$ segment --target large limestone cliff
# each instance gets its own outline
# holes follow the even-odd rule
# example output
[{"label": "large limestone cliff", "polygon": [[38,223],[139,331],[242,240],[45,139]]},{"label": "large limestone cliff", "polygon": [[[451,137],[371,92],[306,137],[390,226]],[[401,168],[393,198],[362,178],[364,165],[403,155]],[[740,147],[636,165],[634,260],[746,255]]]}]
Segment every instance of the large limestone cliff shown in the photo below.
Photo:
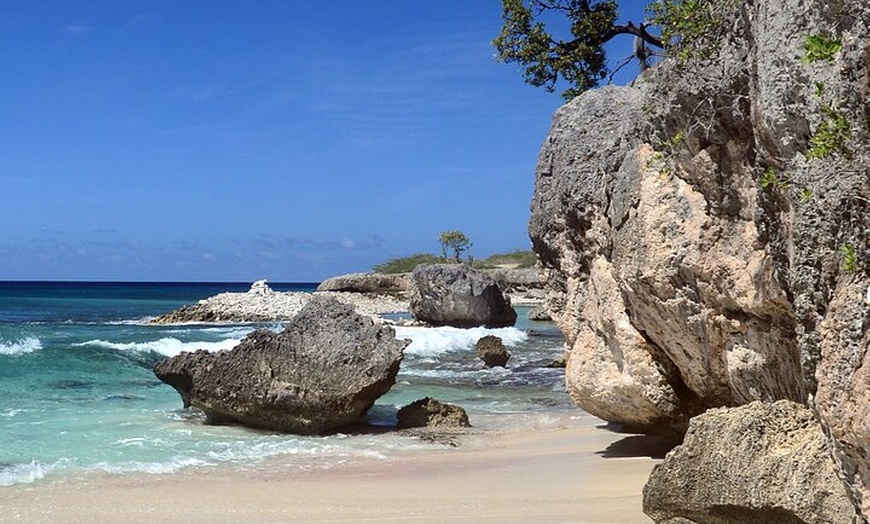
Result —
[{"label": "large limestone cliff", "polygon": [[[586,411],[605,419],[648,432],[685,432],[690,418],[712,408],[788,400],[809,406],[822,426],[839,472],[866,517],[870,510],[870,359],[868,355],[870,207],[870,7],[862,0],[837,1],[781,0],[742,2],[715,0],[717,27],[680,59],[666,59],[633,87],[608,87],[589,92],[558,110],[540,154],[529,233],[546,281],[550,313],[564,330],[569,348],[567,379],[570,395]],[[813,39],[840,43],[829,56],[813,58]]]}]

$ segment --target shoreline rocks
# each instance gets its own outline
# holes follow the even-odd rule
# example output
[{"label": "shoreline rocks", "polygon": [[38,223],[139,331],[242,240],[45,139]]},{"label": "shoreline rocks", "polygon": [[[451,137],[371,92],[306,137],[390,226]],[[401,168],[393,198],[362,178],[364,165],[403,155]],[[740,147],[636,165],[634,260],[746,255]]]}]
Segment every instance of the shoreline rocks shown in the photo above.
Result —
[{"label": "shoreline rocks", "polygon": [[387,392],[395,382],[404,349],[410,341],[396,339],[394,330],[354,311],[352,307],[329,297],[313,297],[279,334],[263,329],[254,331],[232,350],[212,353],[201,350],[166,359],[155,365],[154,371],[158,378],[178,391],[185,407],[192,406],[202,409],[211,423],[232,423],[299,434],[321,434],[336,431],[356,423],[382,394]]},{"label": "shoreline rocks", "polygon": [[357,293],[368,293],[384,295],[395,295],[407,292],[411,285],[410,274],[406,273],[394,274],[368,273],[354,273],[331,277],[324,281],[318,286],[317,291],[339,291]]},{"label": "shoreline rocks", "polygon": [[[545,282],[548,308],[563,331],[569,351],[565,381],[573,400],[591,415],[648,433],[686,433],[690,420],[712,409],[786,400],[807,406],[822,426],[826,447],[861,513],[860,521],[870,519],[870,426],[867,422],[870,396],[870,310],[866,304],[870,273],[870,133],[867,125],[870,96],[870,3],[852,0],[813,9],[796,0],[739,3],[715,0],[705,3],[717,21],[686,48],[687,57],[665,57],[630,87],[609,86],[582,94],[558,110],[539,155],[529,232]],[[814,38],[830,39],[831,56],[814,60],[808,49]],[[737,438],[718,452],[726,458],[741,448]],[[696,516],[699,522],[721,522],[714,517]],[[831,143],[834,123],[841,131]]]},{"label": "shoreline rocks", "polygon": [[483,273],[461,264],[433,264],[418,266],[412,274],[412,286],[409,294],[411,314],[417,319],[434,326],[450,326],[462,328],[481,326],[492,327],[509,327],[515,324],[517,315],[510,303],[510,299],[503,294],[495,280]]},{"label": "shoreline rocks", "polygon": [[837,475],[835,464],[827,450],[823,430],[807,407],[788,401],[780,401],[770,404],[757,402],[734,408],[715,409],[693,418],[683,443],[667,454],[663,463],[655,467],[644,489],[644,512],[660,523],[738,524],[783,522],[801,524],[852,523],[856,516],[849,494]]},{"label": "shoreline rocks", "polygon": [[250,323],[286,321],[292,319],[305,305],[312,298],[318,296],[329,296],[335,298],[341,302],[353,305],[359,313],[371,316],[378,316],[383,314],[408,312],[409,308],[407,300],[389,296],[342,292],[275,292],[270,290],[267,292],[223,293],[201,300],[195,304],[186,305],[176,310],[149,320],[153,324],[218,323]]},{"label": "shoreline rocks", "polygon": [[486,335],[478,340],[475,346],[475,350],[477,355],[484,363],[488,367],[505,367],[511,356],[504,345],[502,339],[493,335]]},{"label": "shoreline rocks", "polygon": [[455,405],[441,402],[433,398],[425,397],[401,408],[397,413],[398,424],[396,429],[421,428],[442,428],[446,427],[455,428],[466,428],[471,427],[467,413],[462,407]]}]

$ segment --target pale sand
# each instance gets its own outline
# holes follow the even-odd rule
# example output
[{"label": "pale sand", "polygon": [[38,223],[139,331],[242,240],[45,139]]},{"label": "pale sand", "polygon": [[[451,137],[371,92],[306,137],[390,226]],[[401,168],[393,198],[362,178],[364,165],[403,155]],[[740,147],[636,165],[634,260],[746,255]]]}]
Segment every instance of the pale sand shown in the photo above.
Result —
[{"label": "pale sand", "polygon": [[0,522],[148,524],[338,522],[414,522],[534,523],[549,522],[594,523],[652,523],[641,511],[641,490],[655,462],[644,448],[658,441],[612,433],[602,428],[601,421],[582,414],[560,422],[561,426],[520,433],[476,436],[458,448],[398,453],[385,460],[367,460],[326,469],[290,470],[276,463],[245,472],[220,470],[186,472],[169,475],[102,476],[83,481],[57,481],[21,488],[0,488]]}]

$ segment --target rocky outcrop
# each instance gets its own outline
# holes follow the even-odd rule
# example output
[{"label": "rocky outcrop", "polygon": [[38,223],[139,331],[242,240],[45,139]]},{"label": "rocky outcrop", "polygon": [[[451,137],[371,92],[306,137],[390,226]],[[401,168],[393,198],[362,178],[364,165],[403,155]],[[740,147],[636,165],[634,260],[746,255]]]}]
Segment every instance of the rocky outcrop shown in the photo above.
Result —
[{"label": "rocky outcrop", "polygon": [[494,279],[504,293],[514,293],[519,294],[542,288],[539,273],[533,268],[493,268],[484,270],[484,272]]},{"label": "rocky outcrop", "polygon": [[[586,93],[558,111],[539,158],[529,230],[548,294],[548,309],[565,334],[570,350],[566,373],[569,392],[579,405],[596,416],[647,432],[684,432],[690,418],[713,408],[783,400],[809,405],[822,425],[832,455],[865,515],[870,514],[870,462],[868,458],[868,308],[863,301],[869,284],[870,199],[870,6],[857,0],[832,3],[797,0],[735,2],[716,0],[709,7],[717,22],[678,59],[667,59],[647,73],[637,87],[610,87]],[[822,38],[840,43],[829,57],[814,60],[807,51]]]},{"label": "rocky outcrop", "polygon": [[545,307],[541,306],[537,306],[530,310],[527,316],[529,320],[538,321],[553,321],[548,311]]},{"label": "rocky outcrop", "polygon": [[322,282],[318,287],[317,291],[338,291],[392,295],[406,292],[410,286],[410,274],[406,273],[396,274],[368,273],[356,273],[332,277]]},{"label": "rocky outcrop", "polygon": [[401,408],[397,413],[398,429],[426,427],[470,427],[469,419],[465,410],[459,406],[442,402],[429,397],[425,397]]},{"label": "rocky outcrop", "polygon": [[357,314],[352,307],[327,297],[315,297],[278,333],[263,329],[253,332],[231,351],[211,353],[201,350],[172,357],[157,364],[154,369],[156,376],[179,391],[184,405],[200,408],[212,423],[231,423],[301,434],[320,434],[338,430],[358,421],[381,395],[387,392],[395,382],[404,348],[410,341],[396,339],[392,327],[377,324],[370,318]]},{"label": "rocky outcrop", "polygon": [[505,347],[501,338],[493,335],[486,335],[478,340],[475,345],[476,354],[484,363],[488,367],[505,367],[511,355]]},{"label": "rocky outcrop", "polygon": [[151,319],[150,323],[161,324],[169,324],[199,322],[269,322],[289,319],[302,308],[309,295],[308,293],[276,293],[268,285],[264,279],[253,283],[248,293],[221,293],[193,304],[183,306],[177,310]]},{"label": "rocky outcrop", "polygon": [[664,462],[655,468],[644,490],[644,511],[658,523],[707,524],[758,524],[779,523],[812,524],[851,523],[855,517],[855,511],[848,493],[837,475],[835,465],[827,449],[825,436],[807,407],[788,401],[778,401],[772,404],[756,402],[737,408],[714,409],[692,419],[683,444],[671,451]]},{"label": "rocky outcrop", "polygon": [[516,321],[517,315],[508,298],[504,295],[495,281],[487,275],[462,264],[434,264],[417,266],[412,274],[412,286],[409,294],[411,314],[417,319],[435,326],[473,327],[477,326],[496,327],[513,326]]},{"label": "rocky outcrop", "polygon": [[[149,323],[160,324],[201,323],[255,323],[285,321],[291,319],[300,311],[310,298],[325,293],[285,292],[275,292],[268,288],[264,289],[257,287],[246,293],[223,293],[201,300],[195,304],[186,305],[174,311],[151,319]],[[376,316],[387,313],[407,312],[409,308],[407,301],[391,296],[332,291],[328,295],[342,302],[353,305],[361,314]]]}]

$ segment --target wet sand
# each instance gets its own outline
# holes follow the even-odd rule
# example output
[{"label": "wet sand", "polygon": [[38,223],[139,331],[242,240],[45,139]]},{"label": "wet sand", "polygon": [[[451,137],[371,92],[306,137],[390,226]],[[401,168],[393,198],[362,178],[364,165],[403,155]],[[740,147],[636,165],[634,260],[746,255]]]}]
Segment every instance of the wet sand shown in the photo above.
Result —
[{"label": "wet sand", "polygon": [[214,469],[187,471],[170,475],[99,475],[0,489],[0,518],[3,522],[141,524],[336,522],[411,522],[538,523],[547,522],[645,524],[653,522],[641,512],[642,488],[653,466],[664,451],[663,443],[655,438],[624,435],[608,431],[599,420],[579,412],[577,416],[566,417],[555,425],[535,430],[470,436],[457,448],[433,447],[432,451],[396,452],[384,460],[359,460],[326,468],[316,467],[303,471],[274,462],[246,470]]}]

